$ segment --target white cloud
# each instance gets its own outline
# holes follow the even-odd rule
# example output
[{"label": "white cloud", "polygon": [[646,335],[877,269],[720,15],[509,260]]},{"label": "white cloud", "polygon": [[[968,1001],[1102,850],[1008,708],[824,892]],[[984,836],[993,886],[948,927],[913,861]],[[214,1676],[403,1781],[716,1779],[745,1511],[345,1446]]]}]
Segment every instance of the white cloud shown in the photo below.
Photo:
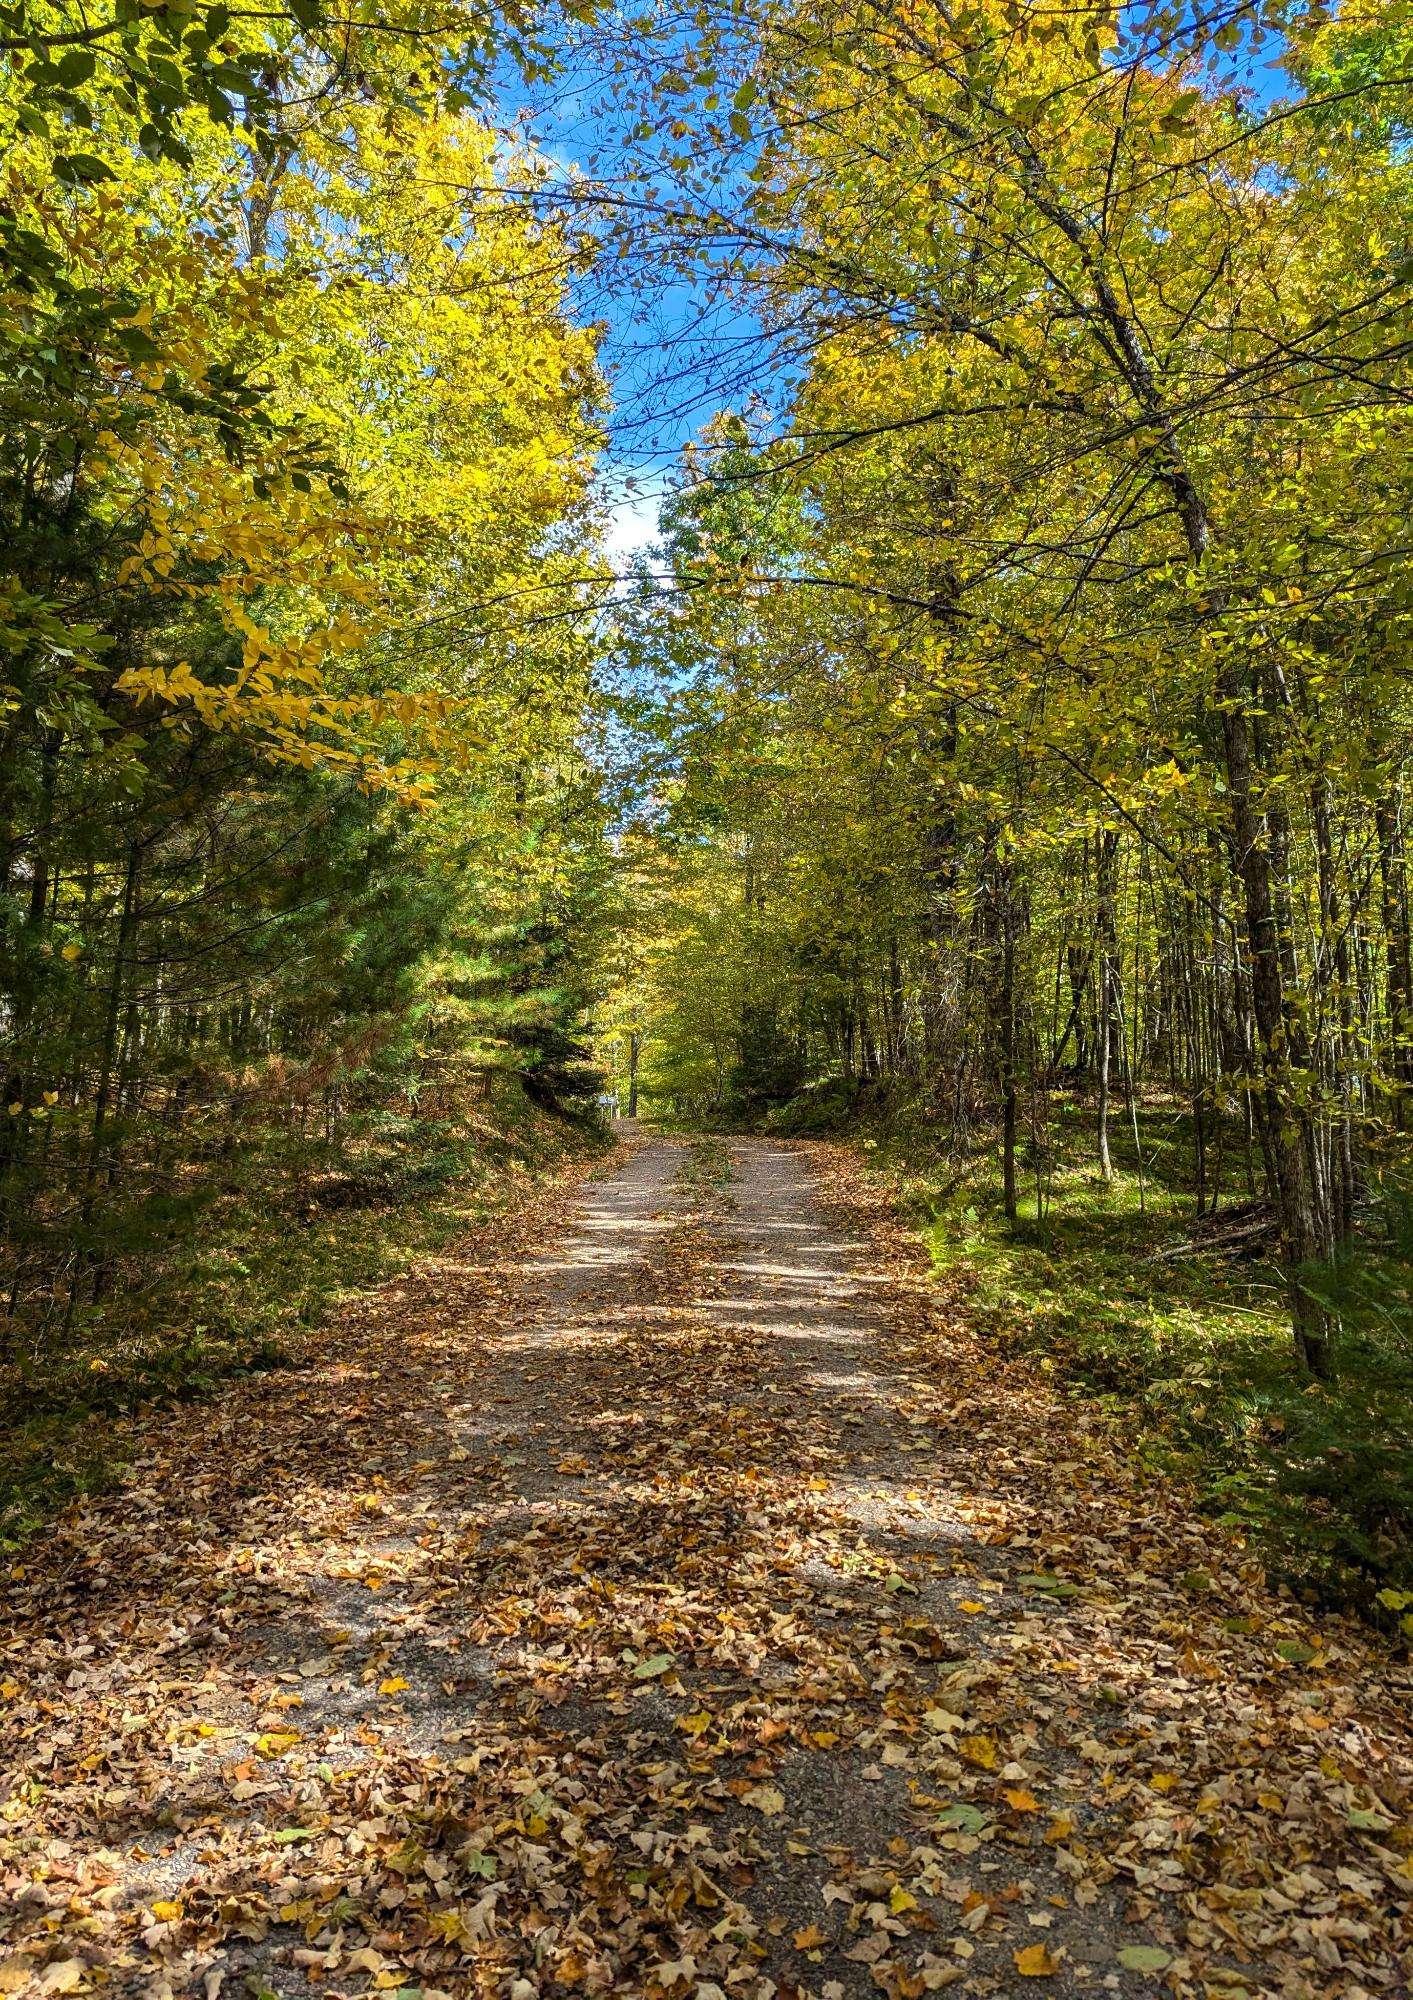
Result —
[{"label": "white cloud", "polygon": [[659,496],[644,493],[624,494],[615,500],[608,517],[603,543],[604,552],[616,574],[623,577],[634,557],[659,539]]}]

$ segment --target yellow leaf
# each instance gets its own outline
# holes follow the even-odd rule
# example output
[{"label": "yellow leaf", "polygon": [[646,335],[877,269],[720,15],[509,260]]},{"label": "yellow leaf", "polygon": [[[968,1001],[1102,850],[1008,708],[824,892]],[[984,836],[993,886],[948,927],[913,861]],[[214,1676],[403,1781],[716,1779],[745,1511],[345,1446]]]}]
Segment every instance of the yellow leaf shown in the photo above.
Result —
[{"label": "yellow leaf", "polygon": [[254,1747],[258,1755],[266,1759],[278,1758],[301,1740],[299,1731],[271,1731],[263,1734],[256,1739]]},{"label": "yellow leaf", "polygon": [[996,1767],[998,1760],[997,1746],[991,1736],[980,1734],[963,1737],[958,1744],[959,1754],[969,1762],[983,1769],[991,1770]]},{"label": "yellow leaf", "polygon": [[1019,1973],[1026,1977],[1051,1977],[1059,1971],[1059,1963],[1042,1942],[1016,1951],[1014,1955],[1014,1962]]},{"label": "yellow leaf", "polygon": [[895,1885],[890,1893],[889,1905],[894,1915],[899,1915],[918,1908],[917,1900],[900,1885]]},{"label": "yellow leaf", "polygon": [[964,1613],[973,1614],[984,1612],[985,1606],[982,1602],[974,1600],[961,1600],[959,1607]]},{"label": "yellow leaf", "polygon": [[794,1934],[793,1941],[795,1948],[802,1951],[815,1949],[827,1942],[825,1933],[816,1925],[812,1923]]},{"label": "yellow leaf", "polygon": [[151,1908],[154,1918],[161,1922],[174,1922],[179,1921],[183,1913],[181,1902],[174,1900],[159,1900],[152,1903]]},{"label": "yellow leaf", "polygon": [[675,1727],[681,1732],[694,1737],[700,1736],[711,1725],[712,1719],[710,1712],[703,1710],[678,1717]]},{"label": "yellow leaf", "polygon": [[378,1693],[385,1696],[392,1696],[407,1690],[409,1686],[409,1682],[401,1676],[393,1676],[382,1681],[379,1685]]},{"label": "yellow leaf", "polygon": [[50,1963],[39,1978],[38,1985],[40,1990],[47,1994],[72,1992],[81,1984],[88,1969],[82,1960],[71,1958]]},{"label": "yellow leaf", "polygon": [[1029,1790],[1022,1788],[1006,1789],[1004,1795],[1013,1810],[1022,1813],[1033,1813],[1040,1810],[1039,1802]]},{"label": "yellow leaf", "polygon": [[1178,1781],[1176,1775],[1169,1773],[1159,1773],[1152,1777],[1150,1781],[1151,1788],[1160,1793],[1166,1793],[1172,1791],[1176,1786]]}]

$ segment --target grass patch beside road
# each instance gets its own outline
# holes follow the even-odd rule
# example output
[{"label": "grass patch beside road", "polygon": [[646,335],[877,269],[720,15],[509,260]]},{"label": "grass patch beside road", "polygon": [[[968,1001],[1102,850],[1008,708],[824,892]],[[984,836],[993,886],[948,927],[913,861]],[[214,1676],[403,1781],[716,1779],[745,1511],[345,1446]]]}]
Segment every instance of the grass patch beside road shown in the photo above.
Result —
[{"label": "grass patch beside road", "polygon": [[1280,1282],[1259,1211],[1236,1198],[1200,1222],[1194,1212],[1190,1131],[1184,1114],[1159,1106],[1144,1116],[1142,1174],[1131,1136],[1115,1147],[1115,1178],[1105,1184],[1094,1167],[1093,1117],[1085,1106],[1056,1102],[1050,1109],[1045,1157],[1013,1224],[1002,1214],[994,1146],[980,1143],[960,1160],[945,1154],[934,1132],[913,1123],[879,1127],[863,1142],[869,1159],[896,1176],[901,1195],[924,1231],[941,1281],[1008,1342],[1022,1343],[1076,1393],[1097,1399],[1133,1430],[1132,1448],[1155,1466],[1196,1480],[1207,1508],[1259,1534],[1279,1569],[1320,1594],[1353,1600],[1396,1627],[1413,1606],[1413,1518],[1413,1209],[1393,1161],[1367,1204],[1358,1241],[1338,1266],[1309,1273],[1340,1316],[1333,1378],[1315,1384],[1295,1364]]}]

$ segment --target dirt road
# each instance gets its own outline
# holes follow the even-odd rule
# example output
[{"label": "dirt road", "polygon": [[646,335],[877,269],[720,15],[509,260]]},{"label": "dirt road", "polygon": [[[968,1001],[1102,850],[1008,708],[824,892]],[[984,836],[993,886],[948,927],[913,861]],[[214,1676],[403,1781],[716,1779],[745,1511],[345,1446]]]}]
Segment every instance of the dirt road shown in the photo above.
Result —
[{"label": "dirt road", "polygon": [[0,1991],[184,1994],[665,1995],[671,2000],[992,1992],[1352,1996],[1411,1991],[1408,1674],[1355,1627],[1279,1596],[1247,1553],[1138,1472],[1094,1414],[932,1309],[923,1276],[840,1154],[755,1140],[702,1146],[651,1138],[611,1171],[360,1304],[311,1365],[158,1420],[124,1489],[73,1512],[12,1576],[0,1682],[6,1739]]}]

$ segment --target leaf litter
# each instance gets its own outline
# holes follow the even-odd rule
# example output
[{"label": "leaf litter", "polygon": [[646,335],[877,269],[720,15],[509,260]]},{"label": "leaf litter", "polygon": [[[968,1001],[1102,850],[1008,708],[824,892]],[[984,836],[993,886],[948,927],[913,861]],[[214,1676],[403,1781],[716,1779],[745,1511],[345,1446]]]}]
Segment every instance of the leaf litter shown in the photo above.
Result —
[{"label": "leaf litter", "polygon": [[586,1190],[559,1189],[355,1307],[305,1374],[152,1420],[145,1454],[122,1491],[75,1507],[9,1576],[0,1684],[6,1759],[0,1862],[0,1992],[170,1995],[643,1995],[645,2000],[814,2000],[1042,1991],[1352,2000],[1410,1990],[1410,1738],[1407,1667],[1361,1629],[1273,1591],[1247,1549],[1126,1458],[1111,1429],[940,1304],[915,1247],[843,1148],[734,1142],[735,1182],[691,1173],[685,1147],[654,1139]]}]

